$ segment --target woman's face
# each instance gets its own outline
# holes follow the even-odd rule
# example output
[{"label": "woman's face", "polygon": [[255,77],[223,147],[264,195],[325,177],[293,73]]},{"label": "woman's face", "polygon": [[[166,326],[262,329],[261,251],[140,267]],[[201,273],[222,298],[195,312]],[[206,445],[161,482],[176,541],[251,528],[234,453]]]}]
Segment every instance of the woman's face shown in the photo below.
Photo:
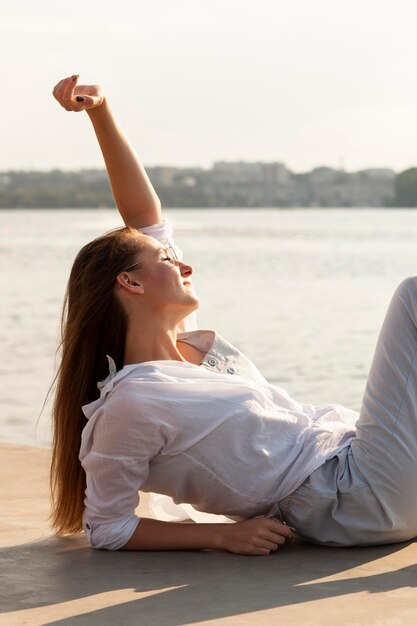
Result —
[{"label": "woman's face", "polygon": [[142,236],[142,244],[146,243],[138,255],[138,268],[130,271],[142,286],[144,291],[143,296],[145,301],[152,307],[156,309],[181,309],[185,316],[198,308],[199,300],[191,283],[192,267],[176,259],[174,251],[163,247],[158,241],[151,237],[146,237],[145,243]]}]

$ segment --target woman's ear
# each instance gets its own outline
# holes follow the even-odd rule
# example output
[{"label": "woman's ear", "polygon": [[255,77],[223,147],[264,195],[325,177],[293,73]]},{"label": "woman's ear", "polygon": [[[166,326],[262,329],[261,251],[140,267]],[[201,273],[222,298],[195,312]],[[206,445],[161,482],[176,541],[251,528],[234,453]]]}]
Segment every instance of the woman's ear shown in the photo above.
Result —
[{"label": "woman's ear", "polygon": [[116,281],[119,287],[123,288],[133,293],[144,293],[143,285],[136,280],[132,275],[127,272],[121,272],[117,277]]}]

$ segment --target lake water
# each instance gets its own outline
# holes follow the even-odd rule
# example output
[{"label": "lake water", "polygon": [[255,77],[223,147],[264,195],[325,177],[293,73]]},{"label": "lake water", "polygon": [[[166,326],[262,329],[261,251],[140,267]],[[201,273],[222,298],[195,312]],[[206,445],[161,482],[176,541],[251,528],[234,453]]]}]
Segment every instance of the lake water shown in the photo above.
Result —
[{"label": "lake water", "polygon": [[[402,279],[417,272],[417,210],[365,209],[228,209],[196,210],[167,210],[166,215],[175,225],[177,242],[183,250],[185,259],[194,267],[194,284],[202,302],[198,319],[201,328],[214,328],[248,355],[270,381],[284,387],[297,400],[319,404],[336,402],[359,410],[377,336],[392,293]],[[72,260],[80,247],[98,234],[121,224],[117,211],[34,211],[0,211],[1,310],[0,339],[2,390],[0,398],[0,440],[42,446],[50,442],[49,404],[38,421],[43,401],[53,376],[61,305]]]}]

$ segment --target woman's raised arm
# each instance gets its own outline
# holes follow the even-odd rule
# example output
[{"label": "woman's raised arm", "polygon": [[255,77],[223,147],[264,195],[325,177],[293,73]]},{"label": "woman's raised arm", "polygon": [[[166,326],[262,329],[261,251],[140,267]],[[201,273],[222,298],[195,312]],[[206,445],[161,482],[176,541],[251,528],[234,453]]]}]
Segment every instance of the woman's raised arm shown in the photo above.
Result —
[{"label": "woman's raised arm", "polygon": [[53,91],[53,95],[66,110],[75,112],[86,111],[91,120],[103,155],[116,205],[126,225],[141,228],[162,222],[161,203],[135,151],[112,113],[101,87],[97,85],[78,85],[78,74],[58,82]]}]

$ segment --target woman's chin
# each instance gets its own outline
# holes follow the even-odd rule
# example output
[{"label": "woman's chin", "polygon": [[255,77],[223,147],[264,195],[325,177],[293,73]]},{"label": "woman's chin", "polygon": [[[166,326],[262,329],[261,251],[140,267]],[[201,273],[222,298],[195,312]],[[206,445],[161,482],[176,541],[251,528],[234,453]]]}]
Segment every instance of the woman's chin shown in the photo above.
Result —
[{"label": "woman's chin", "polygon": [[195,294],[194,297],[194,305],[192,311],[194,311],[198,309],[200,305],[200,301],[198,297]]}]

